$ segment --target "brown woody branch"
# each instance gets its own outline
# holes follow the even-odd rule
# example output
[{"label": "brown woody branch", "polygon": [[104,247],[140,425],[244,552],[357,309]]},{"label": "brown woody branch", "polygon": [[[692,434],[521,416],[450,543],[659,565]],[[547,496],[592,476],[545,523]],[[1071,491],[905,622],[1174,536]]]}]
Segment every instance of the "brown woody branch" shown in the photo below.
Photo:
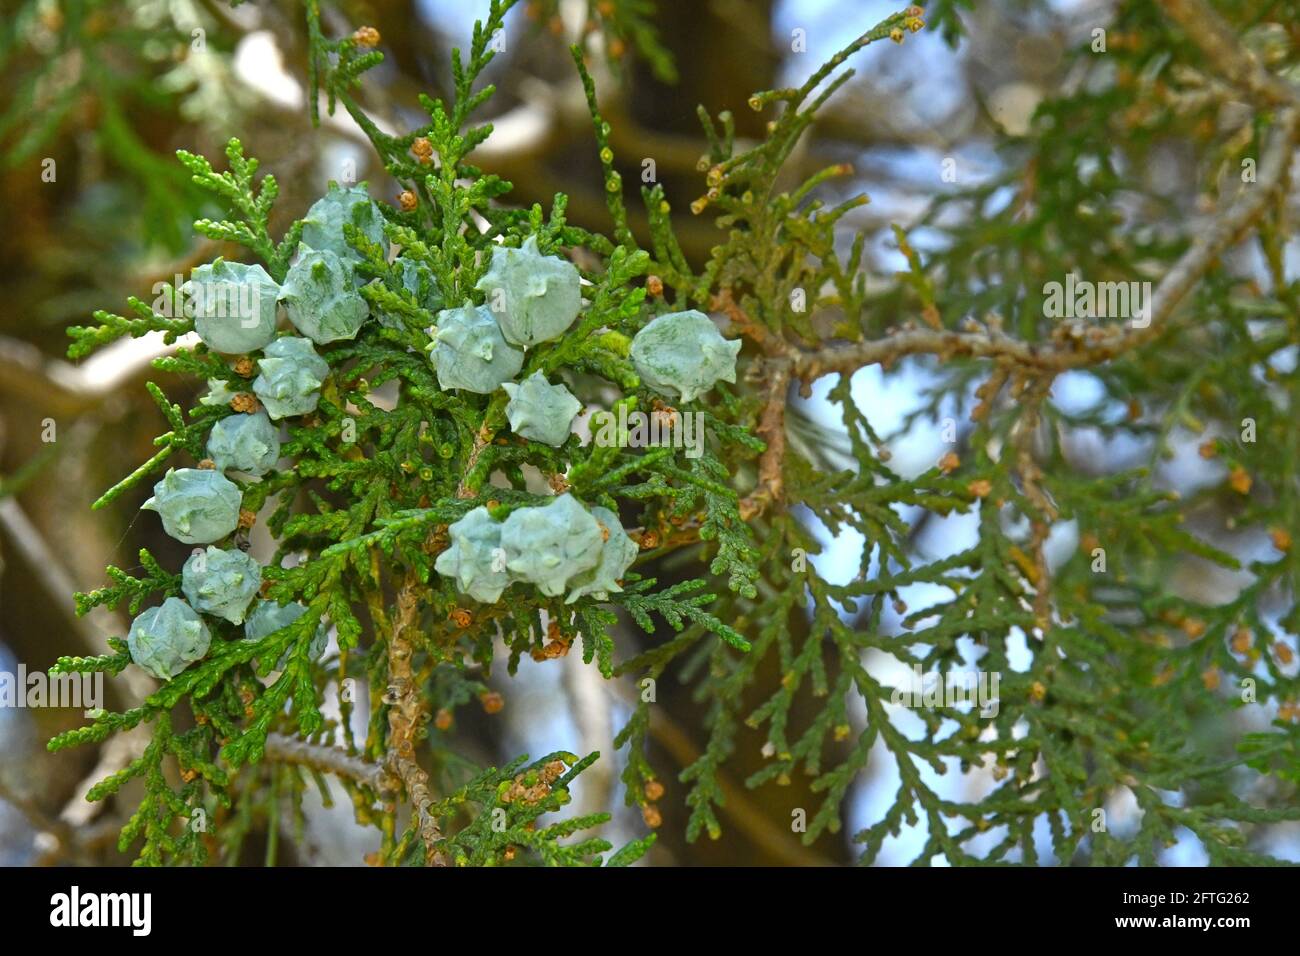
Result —
[{"label": "brown woody branch", "polygon": [[[946,360],[960,357],[989,358],[1033,372],[1052,373],[1102,363],[1155,339],[1164,331],[1173,312],[1220,255],[1268,211],[1286,187],[1291,159],[1300,131],[1300,107],[1290,107],[1279,112],[1272,135],[1260,163],[1258,181],[1248,186],[1245,194],[1193,241],[1154,289],[1144,325],[1081,328],[1062,324],[1045,343],[1032,343],[1009,337],[993,326],[972,331],[908,327],[885,338],[812,350],[801,349],[766,329],[747,316],[726,291],[715,298],[714,307],[726,312],[737,330],[753,340],[765,354],[757,360],[757,374],[770,383],[758,430],[768,442],[768,449],[760,460],[759,486],[743,501],[753,517],[782,496],[781,468],[784,451],[784,419],[785,387],[792,377],[801,381],[801,393],[807,397],[815,380],[830,373],[849,374],[865,366],[890,363],[909,355],[930,354]],[[1197,5],[1193,0],[1167,0],[1170,6]]]},{"label": "brown woody branch", "polygon": [[271,760],[308,767],[316,770],[328,772],[353,781],[377,792],[382,792],[384,788],[384,768],[380,765],[330,745],[314,743],[273,731],[266,737],[265,756]]},{"label": "brown woody branch", "polygon": [[1300,91],[1266,69],[1238,42],[1234,30],[1215,10],[1202,0],[1159,0],[1167,16],[1179,25],[1205,54],[1211,65],[1222,77],[1238,87],[1274,105],[1300,105]]},{"label": "brown woody branch", "polygon": [[415,743],[426,715],[424,699],[412,671],[413,633],[419,626],[419,599],[426,587],[413,567],[408,571],[396,598],[396,612],[387,648],[389,691],[389,733],[385,766],[388,772],[398,778],[405,789],[413,810],[421,837],[426,849],[426,863],[435,866],[447,866],[446,858],[436,847],[443,838],[435,816],[429,810],[432,800],[428,774],[420,766],[415,755]]}]

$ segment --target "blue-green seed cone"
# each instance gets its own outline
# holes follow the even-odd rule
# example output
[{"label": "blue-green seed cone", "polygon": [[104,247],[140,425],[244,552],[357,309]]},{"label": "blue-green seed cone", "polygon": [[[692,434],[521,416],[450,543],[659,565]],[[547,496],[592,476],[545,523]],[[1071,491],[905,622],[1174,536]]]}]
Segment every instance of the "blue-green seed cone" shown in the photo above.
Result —
[{"label": "blue-green seed cone", "polygon": [[274,337],[276,330],[277,304],[280,288],[261,266],[227,262],[219,258],[211,264],[195,268],[183,289],[193,310],[195,332],[212,351],[230,354],[242,354],[262,348]]},{"label": "blue-green seed cone", "polygon": [[369,304],[355,288],[351,264],[332,251],[307,248],[300,245],[298,258],[290,269],[280,293],[280,300],[284,303],[289,320],[298,331],[318,345],[337,341],[354,339],[369,315]]},{"label": "blue-green seed cone", "polygon": [[207,654],[211,640],[210,632],[200,617],[192,608],[179,598],[169,597],[158,607],[147,609],[135,618],[128,633],[127,644],[133,662],[160,680],[170,680]]},{"label": "blue-green seed cone", "polygon": [[315,410],[320,396],[320,387],[329,371],[329,366],[315,351],[310,341],[304,338],[285,336],[277,339],[265,348],[264,356],[258,361],[259,374],[253,383],[253,390],[263,405],[269,417],[276,420],[287,417],[307,414]]},{"label": "blue-green seed cone", "polygon": [[602,547],[599,562],[596,567],[573,578],[566,603],[572,603],[582,596],[590,595],[598,600],[607,600],[610,593],[622,592],[622,587],[619,583],[639,554],[639,546],[625,532],[617,515],[608,509],[594,505],[590,511],[606,537]]},{"label": "blue-green seed cone", "polygon": [[142,505],[142,509],[159,513],[166,534],[186,544],[209,544],[230,535],[237,528],[242,495],[237,485],[215,470],[182,468],[168,471],[154,487],[154,495]]},{"label": "blue-green seed cone", "polygon": [[544,256],[539,253],[536,236],[529,236],[520,249],[498,246],[493,249],[491,265],[476,285],[476,289],[485,293],[487,305],[497,320],[506,339],[516,345],[527,347],[557,338],[573,324],[581,309],[581,280],[577,269],[572,263],[555,256]]},{"label": "blue-green seed cone", "polygon": [[439,555],[435,563],[435,569],[439,574],[453,579],[459,591],[482,603],[495,603],[514,579],[505,566],[505,554],[500,542],[502,524],[492,519],[486,507],[479,506],[448,527],[450,546]]},{"label": "blue-green seed cone", "polygon": [[221,420],[213,426],[205,449],[219,471],[230,469],[260,477],[276,465],[280,452],[279,428],[270,421],[265,411],[260,410],[251,414],[235,414]]},{"label": "blue-green seed cone", "polygon": [[241,624],[248,608],[261,585],[261,568],[253,558],[238,549],[224,550],[209,546],[205,551],[191,556],[182,568],[182,591],[193,608],[203,613],[222,618],[234,624]]},{"label": "blue-green seed cone", "polygon": [[439,385],[443,389],[460,389],[482,394],[491,393],[518,374],[523,364],[525,354],[507,343],[490,311],[485,307],[468,305],[439,312],[432,354]]},{"label": "blue-green seed cone", "polygon": [[695,309],[659,316],[637,333],[632,342],[630,354],[639,375],[646,386],[689,402],[712,388],[718,381],[735,382],[736,359],[741,347],[740,340],[726,340],[708,317]]},{"label": "blue-green seed cone", "polygon": [[503,387],[510,399],[506,407],[506,414],[512,430],[517,434],[529,439],[558,447],[568,438],[573,421],[582,405],[563,384],[551,385],[540,372],[536,372],[521,383],[504,383]]},{"label": "blue-green seed cone", "polygon": [[544,595],[557,596],[563,593],[569,581],[599,563],[604,542],[597,520],[570,494],[564,494],[545,506],[519,508],[502,523],[501,545],[505,553],[507,570],[520,579],[535,584]]},{"label": "blue-green seed cone", "polygon": [[382,214],[367,192],[364,183],[346,189],[331,181],[326,195],[312,205],[303,221],[302,242],[312,249],[328,251],[353,264],[362,257],[346,242],[342,226],[347,222],[357,227],[370,242],[385,246]]},{"label": "blue-green seed cone", "polygon": [[[259,640],[284,628],[298,620],[308,609],[300,603],[295,602],[285,605],[269,600],[260,600],[244,622],[245,640]],[[323,621],[318,625],[310,643],[308,653],[312,659],[318,659],[324,652],[328,642],[328,630]],[[283,666],[288,654],[288,649],[282,656],[278,666]]]}]

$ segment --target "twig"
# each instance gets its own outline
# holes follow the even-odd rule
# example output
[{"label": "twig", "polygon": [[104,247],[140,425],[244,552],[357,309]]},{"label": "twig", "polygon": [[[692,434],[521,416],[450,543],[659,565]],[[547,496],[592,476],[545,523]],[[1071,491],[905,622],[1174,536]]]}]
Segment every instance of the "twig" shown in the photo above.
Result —
[{"label": "twig", "polygon": [[1024,410],[1015,427],[1012,438],[1015,455],[1014,469],[1020,479],[1023,494],[1033,507],[1033,512],[1030,516],[1031,532],[1029,543],[1033,563],[1034,611],[1040,628],[1045,635],[1051,623],[1051,582],[1050,569],[1046,558],[1045,545],[1052,524],[1060,515],[1039,484],[1043,473],[1033,455],[1033,441],[1040,422],[1040,409],[1049,392],[1053,376],[1046,375],[1032,382],[1022,400]]},{"label": "twig", "polygon": [[414,811],[422,840],[426,848],[426,864],[446,867],[447,861],[436,845],[444,839],[436,819],[428,810],[433,799],[428,784],[428,774],[420,767],[415,755],[415,741],[421,724],[425,717],[423,697],[413,676],[411,662],[413,651],[411,633],[418,625],[420,595],[426,587],[415,569],[411,567],[396,598],[396,612],[387,648],[389,693],[396,698],[389,706],[389,733],[386,769],[400,780]]},{"label": "twig", "polygon": [[770,505],[781,500],[784,491],[783,470],[786,443],[785,432],[785,409],[787,405],[791,371],[789,362],[777,362],[766,366],[767,380],[765,395],[765,404],[756,430],[768,445],[759,459],[757,487],[739,502],[739,514],[746,521],[761,514]]},{"label": "twig", "polygon": [[800,379],[802,396],[809,397],[813,381],[829,373],[849,374],[872,364],[889,364],[908,355],[929,354],[946,360],[958,357],[992,358],[1033,371],[1048,373],[1102,363],[1153,340],[1162,332],[1175,309],[1225,249],[1271,208],[1276,194],[1285,187],[1292,153],[1300,131],[1300,109],[1287,109],[1279,113],[1273,134],[1260,163],[1258,181],[1247,188],[1248,192],[1196,239],[1164,276],[1152,294],[1146,323],[1139,327],[1090,327],[1084,335],[1070,325],[1059,326],[1046,343],[1029,343],[1006,336],[996,326],[972,331],[908,327],[882,339],[806,351],[754,323],[725,291],[714,298],[713,306],[726,312],[736,329],[756,342],[765,354],[757,359],[759,375],[768,379],[767,401],[757,429],[769,444],[760,461],[759,487],[742,502],[742,514],[747,520],[759,515],[781,495],[784,446],[784,392],[791,378]]},{"label": "twig", "polygon": [[273,731],[266,736],[265,757],[281,762],[304,766],[331,773],[352,780],[377,792],[384,791],[384,768],[380,765],[332,746],[314,743]]},{"label": "twig", "polygon": [[944,358],[969,357],[1002,358],[1031,369],[1061,371],[1107,361],[1158,336],[1179,303],[1210,268],[1215,259],[1270,208],[1276,193],[1285,186],[1291,155],[1300,132],[1300,112],[1293,108],[1279,112],[1273,134],[1260,163],[1258,181],[1247,188],[1246,195],[1201,233],[1159,282],[1151,297],[1149,322],[1142,326],[1094,328],[1085,339],[1076,341],[1065,326],[1047,343],[1027,343],[993,330],[975,332],[910,328],[881,339],[794,353],[792,372],[806,385],[826,374],[851,372],[868,365],[888,362],[913,354],[933,354]]},{"label": "twig", "polygon": [[1165,13],[1180,26],[1206,55],[1215,70],[1232,83],[1274,105],[1300,105],[1300,91],[1267,70],[1246,50],[1239,45],[1232,28],[1203,0],[1160,0]]}]

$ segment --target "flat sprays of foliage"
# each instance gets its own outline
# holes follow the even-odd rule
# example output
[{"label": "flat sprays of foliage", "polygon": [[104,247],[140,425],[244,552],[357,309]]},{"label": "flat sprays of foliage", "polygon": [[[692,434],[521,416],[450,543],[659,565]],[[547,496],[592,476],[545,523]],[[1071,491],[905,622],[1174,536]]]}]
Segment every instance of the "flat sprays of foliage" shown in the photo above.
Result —
[{"label": "flat sprays of foliage", "polygon": [[[201,405],[186,411],[149,386],[168,425],[155,455],[98,501],[101,506],[146,483],[168,534],[201,547],[181,570],[141,553],[142,576],[110,567],[107,587],[78,597],[78,610],[124,606],[135,623],[101,658],[61,660],[62,672],[145,667],[164,682],[146,701],[52,740],[56,750],[148,724],[153,734],[144,755],[91,791],[100,800],[140,777],[145,797],[121,835],[145,863],[228,861],[258,825],[276,831],[309,784],[336,773],[387,863],[631,863],[653,837],[616,851],[600,838],[571,839],[607,815],[546,819],[596,753],[474,768],[439,736],[457,707],[494,698],[486,683],[499,645],[516,665],[577,652],[606,679],[685,677],[707,708],[703,753],[683,771],[691,837],[722,834],[723,774],[743,728],[764,734],[766,765],[745,784],[776,787],[803,773],[814,779],[805,842],[841,828],[845,799],[873,761],[894,764],[898,789],[882,817],[854,836],[869,863],[906,823],[926,828],[917,861],[1045,863],[1036,832],[1045,825],[1056,862],[1154,863],[1180,833],[1193,832],[1215,864],[1269,862],[1255,834],[1300,810],[1241,776],[1272,774],[1293,795],[1296,773],[1294,630],[1296,476],[1296,372],[1273,360],[1297,341],[1296,293],[1283,272],[1278,142],[1294,143],[1295,104],[1269,101],[1226,149],[1262,157],[1254,195],[1222,197],[1224,228],[1170,238],[1102,212],[1135,184],[1123,175],[1160,136],[1177,136],[1204,117],[1172,100],[1200,41],[1192,28],[1130,3],[1117,14],[1119,77],[1040,108],[1031,137],[1006,144],[1034,173],[947,194],[927,221],[946,241],[924,255],[897,229],[907,271],[869,286],[862,233],[844,243],[845,219],[866,197],[827,204],[828,183],[852,171],[836,165],[789,183],[788,164],[824,102],[853,75],[843,64],[863,47],[922,29],[920,8],[905,9],[865,32],[797,87],[755,93],[748,106],[774,116],[761,143],[739,146],[731,114],[700,114],[709,145],[694,213],[715,212],[720,241],[699,269],[682,254],[662,188],[642,187],[649,241],[633,235],[608,133],[581,50],[572,51],[588,97],[612,229],[608,236],[569,224],[563,194],[547,209],[509,207],[510,184],[474,166],[473,152],[492,132],[473,118],[494,90],[477,84],[512,1],[494,0],[465,57],[453,55],[454,95],[421,101],[429,119],[399,136],[382,132],[357,99],[365,73],[382,61],[373,29],[330,40],[309,0],[310,84],[357,121],[402,192],[395,206],[339,185],[278,238],[267,231],[277,186],[232,139],[222,173],[201,156],[179,154],[193,181],[225,204],[229,219],[197,221],[196,232],[246,249],[246,263],[214,263],[173,296],[179,304],[214,281],[265,290],[234,329],[199,309],[162,312],[142,302],[72,332],[76,358],[124,335],[200,336],[154,364],[207,382]],[[1207,607],[1169,592],[1169,567],[1183,553],[1235,568],[1239,560],[1187,530],[1192,502],[1159,487],[1153,472],[1177,425],[1253,420],[1258,440],[1207,439],[1206,456],[1226,459],[1236,521],[1274,530],[1275,557],[1249,565],[1250,581],[1232,601]],[[917,356],[935,381],[926,415],[957,407],[970,422],[961,444],[919,475],[900,475],[851,384],[856,369]],[[1068,273],[1159,280],[1149,327],[1051,321],[1032,291]],[[873,654],[950,677],[972,666],[1001,675],[997,714],[940,700],[905,733]],[[703,451],[591,440],[574,421],[618,409],[704,421]],[[1063,437],[1081,426],[1153,440],[1147,466],[1088,476],[1069,460]],[[643,696],[620,735],[627,799],[653,824],[664,789],[645,756],[654,700]],[[1250,293],[1214,257],[1244,232],[1258,240],[1275,275],[1274,297]],[[1193,734],[1198,725],[1280,703],[1273,729],[1239,738],[1227,753]],[[818,527],[861,536],[856,574],[835,584],[817,571]],[[915,546],[924,523],[961,515],[978,528],[973,545],[935,560]],[[1054,405],[1050,387],[1062,373],[1089,368],[1107,397],[1084,415]],[[1096,825],[1098,808],[1125,787],[1142,811],[1139,828],[1122,838]],[[840,428],[832,434],[793,399],[826,376]],[[984,796],[945,797],[934,776],[983,768],[995,782]],[[1057,568],[1045,556],[1051,527],[1077,521],[1085,547]],[[671,73],[644,21],[609,14],[665,77]],[[262,567],[240,549],[255,521],[270,529],[277,551]],[[642,652],[618,661],[612,632],[623,617],[644,632]],[[648,571],[673,553],[691,570],[670,586]],[[351,730],[356,680],[369,692],[367,733]],[[957,42],[955,5],[939,4],[931,21]],[[749,692],[774,660],[782,680],[763,700]],[[341,689],[339,721],[321,712],[330,686]],[[911,609],[902,595],[921,586],[937,598]],[[813,717],[793,720],[794,704],[813,700]]]}]

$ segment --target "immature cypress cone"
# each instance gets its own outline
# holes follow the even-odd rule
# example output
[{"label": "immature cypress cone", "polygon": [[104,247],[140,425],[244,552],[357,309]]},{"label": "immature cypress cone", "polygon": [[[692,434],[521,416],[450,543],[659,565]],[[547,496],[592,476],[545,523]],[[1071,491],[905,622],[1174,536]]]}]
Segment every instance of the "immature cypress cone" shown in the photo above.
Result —
[{"label": "immature cypress cone", "polygon": [[[432,314],[436,314],[444,305],[441,292],[435,277],[429,267],[422,262],[407,257],[400,257],[394,262],[400,271],[401,282],[404,288],[413,294],[418,305]],[[398,330],[405,328],[405,324],[401,318],[389,314],[381,309],[376,314],[377,321],[386,328]]]},{"label": "immature cypress cone", "polygon": [[604,541],[598,522],[571,494],[563,494],[544,506],[518,508],[502,524],[501,545],[505,552],[506,568],[520,579],[535,584],[545,596],[561,595],[570,580],[600,563]]},{"label": "immature cypress cone", "polygon": [[495,603],[514,579],[505,566],[504,553],[501,547],[501,523],[491,518],[487,508],[480,505],[447,527],[451,545],[437,556],[434,569],[440,574],[454,579],[460,592],[484,603]]},{"label": "immature cypress cone", "polygon": [[192,302],[195,332],[212,351],[230,354],[239,354],[262,348],[275,336],[277,301],[281,289],[261,266],[226,262],[220,258],[192,270],[191,279],[182,288]]},{"label": "immature cypress cone", "polygon": [[523,437],[558,447],[568,438],[573,420],[582,405],[563,384],[551,385],[540,370],[517,384],[509,382],[502,385],[510,399],[506,407],[506,414],[512,430]]},{"label": "immature cypress cone", "polygon": [[[298,620],[308,609],[299,602],[282,605],[272,600],[259,600],[244,623],[245,640],[259,640],[288,626]],[[323,622],[318,625],[309,647],[309,654],[314,660],[323,654],[328,642],[328,631]],[[288,655],[287,649],[280,662],[281,667]]]},{"label": "immature cypress cone", "polygon": [[741,347],[740,340],[726,340],[707,316],[695,309],[659,316],[634,336],[630,351],[631,358],[644,384],[658,391],[678,396],[684,401],[690,401],[712,388],[718,381],[735,382],[736,357]]},{"label": "immature cypress cone", "polygon": [[187,544],[210,544],[234,532],[238,524],[242,495],[237,485],[215,470],[182,468],[169,470],[154,487],[154,495],[141,506],[143,510],[150,510],[159,513],[166,534]]},{"label": "immature cypress cone", "polygon": [[266,347],[263,358],[258,361],[259,374],[252,384],[254,392],[263,404],[270,418],[277,420],[289,416],[308,414],[315,410],[320,396],[319,389],[329,371],[329,366],[315,351],[307,339],[284,335]]},{"label": "immature cypress cone", "polygon": [[544,256],[539,253],[536,236],[529,236],[519,250],[498,245],[493,251],[490,267],[474,287],[486,293],[487,303],[507,340],[516,345],[527,347],[556,338],[572,325],[581,308],[580,274],[574,265],[556,256]]},{"label": "immature cypress cone", "polygon": [[439,311],[432,355],[441,389],[459,389],[484,394],[491,393],[518,374],[523,365],[524,353],[508,344],[491,312],[484,306],[475,307],[468,304],[462,308]]},{"label": "immature cypress cone", "polygon": [[231,469],[256,476],[262,476],[275,465],[280,455],[279,429],[272,423],[263,409],[251,414],[237,414],[226,417],[215,424],[210,432],[206,447],[208,455],[220,471]]},{"label": "immature cypress cone", "polygon": [[591,514],[607,535],[602,546],[598,564],[590,570],[577,575],[570,581],[571,587],[565,603],[572,603],[582,596],[590,595],[599,600],[607,600],[610,592],[621,592],[623,587],[619,583],[639,553],[639,546],[625,532],[617,515],[608,509],[592,505]]},{"label": "immature cypress cone", "polygon": [[169,597],[158,607],[147,609],[135,618],[128,633],[127,644],[133,662],[160,680],[169,680],[206,655],[211,641],[210,632],[198,614],[179,598]]},{"label": "immature cypress cone", "polygon": [[242,624],[246,612],[261,585],[261,568],[254,558],[237,549],[225,550],[210,546],[205,551],[191,556],[185,563],[182,570],[182,590],[190,604],[198,611],[222,618],[234,624]]},{"label": "immature cypress cone", "polygon": [[369,242],[385,246],[382,214],[366,190],[364,183],[344,189],[331,181],[326,195],[311,206],[303,222],[302,242],[312,249],[329,251],[350,263],[359,262],[362,256],[347,243],[342,227],[346,222],[356,226]]},{"label": "immature cypress cone", "polygon": [[369,303],[356,291],[352,269],[344,259],[329,250],[315,250],[300,246],[298,259],[290,269],[280,294],[290,321],[298,331],[319,345],[341,340],[353,340],[370,314]]}]

